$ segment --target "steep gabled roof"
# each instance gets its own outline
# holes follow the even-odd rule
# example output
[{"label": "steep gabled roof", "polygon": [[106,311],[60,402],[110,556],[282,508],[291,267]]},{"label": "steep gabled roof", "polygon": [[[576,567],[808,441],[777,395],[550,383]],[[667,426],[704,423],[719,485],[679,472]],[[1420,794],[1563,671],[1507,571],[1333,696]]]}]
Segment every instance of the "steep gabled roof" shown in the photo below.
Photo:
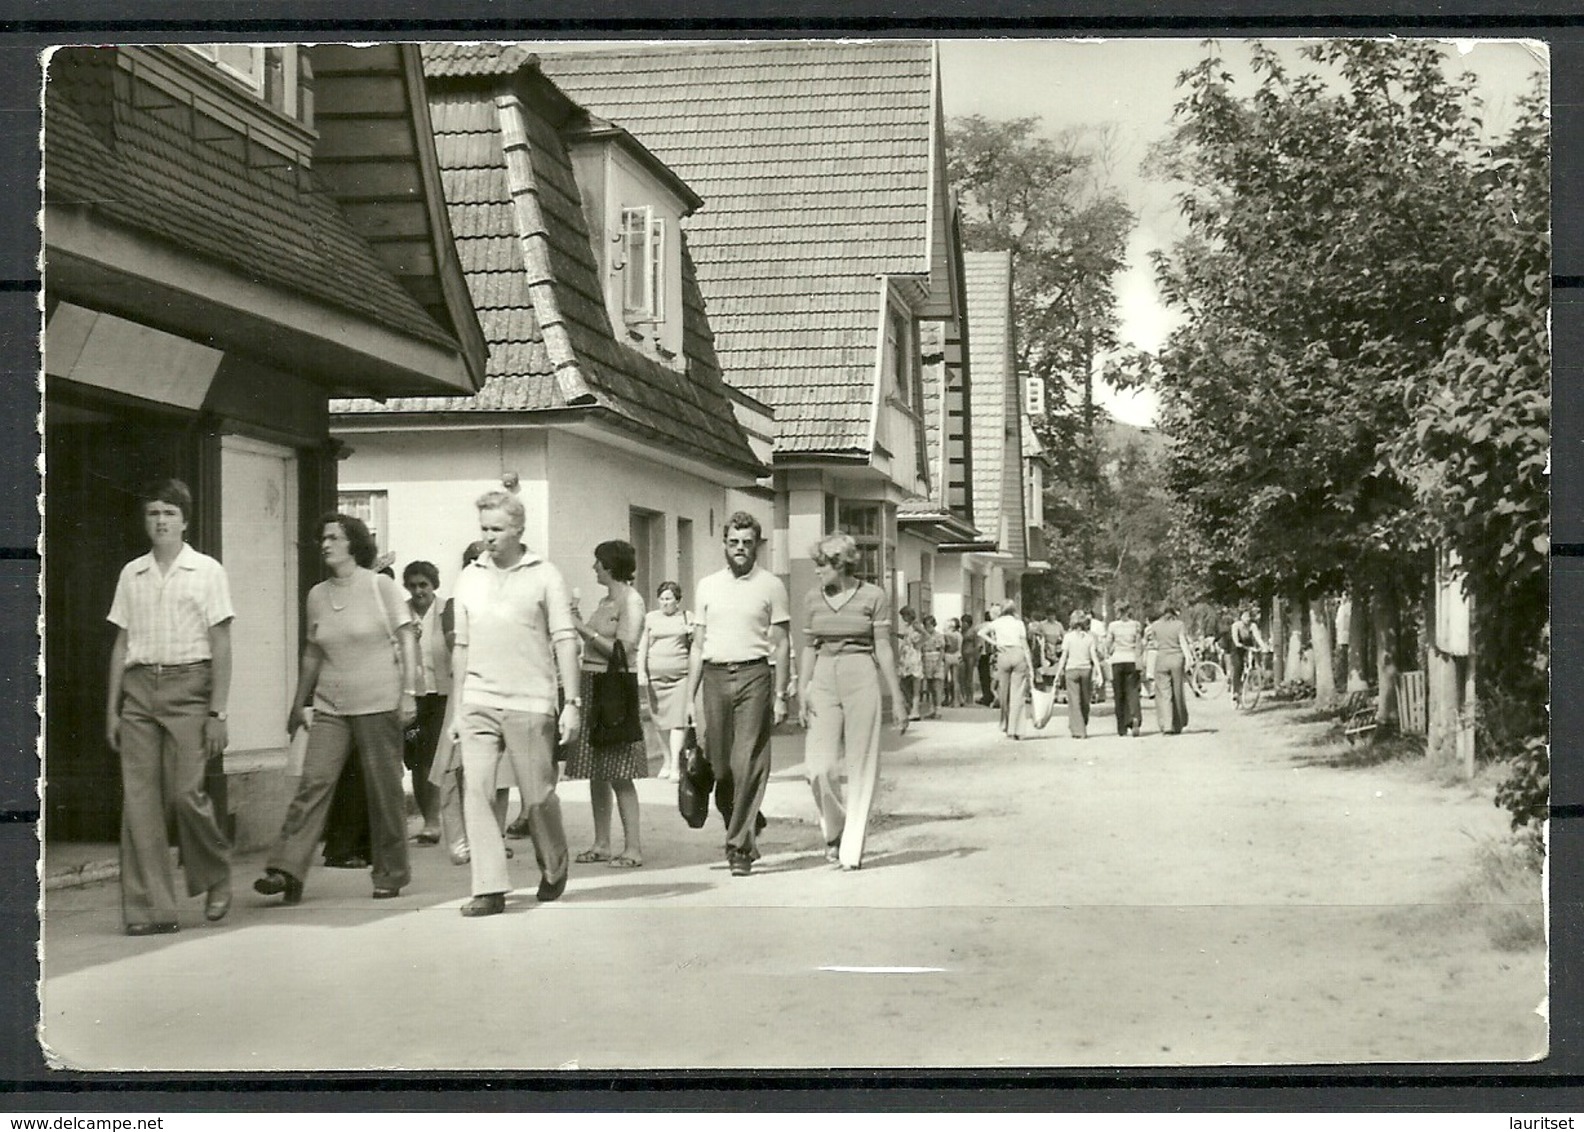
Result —
[{"label": "steep gabled roof", "polygon": [[[470,45],[425,45],[425,65],[438,152],[458,254],[490,346],[486,386],[474,397],[393,399],[382,404],[361,398],[332,405],[337,414],[392,412],[530,412],[568,408],[569,392],[556,378],[572,371],[592,395],[592,404],[609,412],[617,423],[659,444],[751,476],[762,470],[735,418],[714,352],[685,239],[682,245],[685,371],[675,370],[620,343],[615,336],[605,304],[579,192],[557,115],[575,109],[536,70],[532,56],[512,49],[487,55],[500,67],[516,62],[511,72],[479,67]],[[502,115],[516,112],[498,104],[498,95],[520,108],[527,137],[527,175],[542,223],[536,231],[524,231],[508,174]]]},{"label": "steep gabled roof", "polygon": [[971,329],[974,382],[972,423],[973,499],[975,526],[1000,541],[1000,549],[1021,559],[1025,555],[1025,535],[1022,499],[1021,436],[1021,404],[1017,388],[1011,308],[1012,264],[1010,251],[964,253],[968,325]]},{"label": "steep gabled roof", "polygon": [[[805,42],[648,47],[540,56],[544,71],[583,106],[629,129],[705,198],[709,205],[687,221],[720,360],[729,381],[775,408],[779,452],[868,451],[882,291],[878,276],[929,273],[933,128],[938,98],[933,50],[928,42],[890,41],[865,43]],[[486,67],[491,50],[504,67],[515,48],[485,47],[471,53],[455,52],[447,66]]]},{"label": "steep gabled roof", "polygon": [[457,340],[438,325],[401,286],[365,238],[354,229],[318,177],[282,162],[268,168],[249,163],[242,138],[196,138],[190,115],[169,111],[170,101],[118,64],[114,50],[72,47],[57,51],[50,59],[45,105],[44,199],[47,205],[86,208],[114,224],[146,234],[205,260],[366,319],[414,339],[457,350]]}]

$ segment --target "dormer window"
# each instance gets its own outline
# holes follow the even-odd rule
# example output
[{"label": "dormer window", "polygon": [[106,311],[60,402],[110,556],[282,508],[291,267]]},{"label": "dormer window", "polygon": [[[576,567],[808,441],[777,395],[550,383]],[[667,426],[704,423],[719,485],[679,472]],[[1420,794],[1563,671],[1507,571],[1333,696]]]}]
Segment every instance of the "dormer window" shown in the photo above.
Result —
[{"label": "dormer window", "polygon": [[275,46],[244,44],[182,44],[185,49],[208,62],[216,72],[281,113],[310,125],[311,111],[306,97],[299,93],[300,83],[307,81],[307,70],[300,65],[300,47],[295,45]]},{"label": "dormer window", "polygon": [[665,254],[665,221],[651,206],[622,207],[623,295],[623,312],[627,323],[663,323],[666,317],[665,306],[666,261]]}]

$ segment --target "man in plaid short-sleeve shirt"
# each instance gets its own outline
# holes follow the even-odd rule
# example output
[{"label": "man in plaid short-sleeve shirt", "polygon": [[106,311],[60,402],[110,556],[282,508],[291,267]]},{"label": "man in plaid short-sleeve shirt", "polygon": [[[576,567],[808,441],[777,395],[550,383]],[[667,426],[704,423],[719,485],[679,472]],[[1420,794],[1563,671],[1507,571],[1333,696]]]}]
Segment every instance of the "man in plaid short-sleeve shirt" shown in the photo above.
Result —
[{"label": "man in plaid short-sleeve shirt", "polygon": [[123,919],[127,935],[139,936],[177,931],[178,921],[165,815],[174,815],[189,896],[206,894],[205,917],[214,922],[226,916],[231,900],[229,845],[204,784],[206,761],[223,753],[227,740],[227,707],[231,670],[230,626],[234,615],[224,568],[184,541],[193,498],[182,481],[168,480],[152,486],[140,499],[150,552],[128,563],[120,574],[108,618],[118,629],[110,660],[106,739],[120,756],[124,797],[120,852]]}]

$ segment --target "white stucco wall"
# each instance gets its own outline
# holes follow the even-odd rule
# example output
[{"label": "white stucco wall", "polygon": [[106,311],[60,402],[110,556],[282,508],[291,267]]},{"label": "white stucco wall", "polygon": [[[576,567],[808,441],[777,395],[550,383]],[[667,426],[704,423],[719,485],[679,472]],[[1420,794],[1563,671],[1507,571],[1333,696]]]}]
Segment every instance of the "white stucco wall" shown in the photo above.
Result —
[{"label": "white stucco wall", "polygon": [[[420,557],[440,566],[443,593],[450,593],[465,545],[478,537],[474,500],[485,491],[500,488],[503,475],[515,472],[526,515],[525,542],[551,560],[588,599],[600,593],[592,575],[593,548],[605,539],[629,539],[633,507],[652,513],[656,533],[650,590],[663,579],[679,580],[690,595],[699,576],[720,567],[719,527],[729,509],[727,489],[691,474],[586,437],[556,431],[483,429],[470,431],[351,434],[345,437],[355,453],[340,465],[340,490],[386,490],[388,536],[381,543],[396,552],[397,569]],[[691,521],[691,577],[680,576],[689,556],[679,544],[679,519]]]}]

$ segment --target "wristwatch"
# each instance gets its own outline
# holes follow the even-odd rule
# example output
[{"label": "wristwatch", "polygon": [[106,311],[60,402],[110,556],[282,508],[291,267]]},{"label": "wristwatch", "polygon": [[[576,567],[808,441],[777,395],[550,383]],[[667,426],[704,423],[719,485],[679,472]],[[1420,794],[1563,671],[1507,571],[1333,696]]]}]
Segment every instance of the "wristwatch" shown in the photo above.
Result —
[{"label": "wristwatch", "polygon": [[227,721],[228,717],[228,713],[224,711],[209,710],[208,716],[213,719],[223,722]]}]

